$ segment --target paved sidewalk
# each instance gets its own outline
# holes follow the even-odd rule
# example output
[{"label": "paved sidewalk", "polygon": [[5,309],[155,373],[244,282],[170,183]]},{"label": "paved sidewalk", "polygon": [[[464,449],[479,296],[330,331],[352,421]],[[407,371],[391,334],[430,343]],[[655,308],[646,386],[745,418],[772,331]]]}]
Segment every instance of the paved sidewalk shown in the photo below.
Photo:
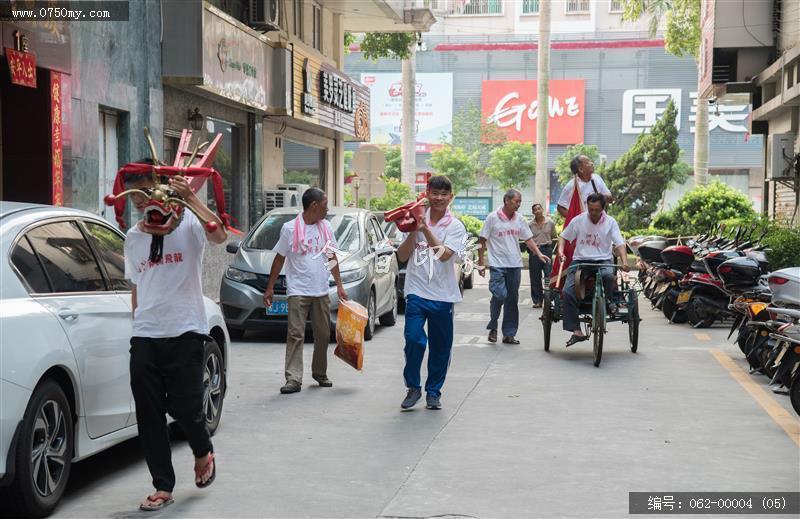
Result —
[{"label": "paved sidewalk", "polygon": [[[697,330],[668,324],[660,315],[644,308],[639,353],[630,353],[624,324],[610,324],[601,368],[594,368],[588,342],[564,349],[567,334],[554,327],[551,352],[543,352],[538,312],[522,306],[519,347],[485,342],[488,291],[478,283],[457,308],[456,343],[440,411],[428,411],[420,404],[412,412],[401,412],[403,355],[402,318],[394,328],[382,328],[367,345],[364,371],[360,374],[331,355],[329,373],[335,385],[331,390],[314,387],[308,373],[301,394],[281,395],[284,349],[280,338],[260,336],[233,344],[230,385],[221,426],[214,440],[219,462],[218,480],[207,491],[193,488],[190,454],[186,442],[175,442],[174,455],[178,479],[174,503],[157,517],[615,517],[628,516],[628,491],[797,491],[800,486],[798,446],[709,351],[716,348],[742,366],[741,352],[725,341],[726,329]],[[152,490],[136,439],[74,467],[74,478],[55,517],[145,517],[135,507]],[[768,394],[783,409],[789,409],[787,398]],[[310,365],[311,344],[306,347],[306,370]]]}]

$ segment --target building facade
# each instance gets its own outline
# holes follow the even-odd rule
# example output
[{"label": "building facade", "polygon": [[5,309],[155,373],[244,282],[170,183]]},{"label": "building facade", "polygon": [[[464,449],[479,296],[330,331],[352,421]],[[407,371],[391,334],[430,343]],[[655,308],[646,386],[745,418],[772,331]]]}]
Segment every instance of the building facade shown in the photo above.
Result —
[{"label": "building facade", "polygon": [[[616,159],[634,143],[639,134],[655,124],[671,98],[679,109],[678,126],[682,159],[691,165],[694,152],[694,113],[696,109],[697,67],[693,59],[673,57],[664,50],[662,40],[644,35],[637,26],[625,33],[622,23],[608,25],[609,31],[598,29],[600,2],[592,2],[596,18],[588,33],[555,34],[551,48],[550,119],[548,165],[554,169],[557,158],[573,143],[596,144],[607,162]],[[431,150],[449,138],[453,119],[470,105],[480,107],[484,120],[509,133],[510,139],[535,143],[537,52],[536,34],[504,34],[496,26],[494,34],[466,34],[465,20],[482,16],[456,15],[439,20],[444,28],[455,17],[461,34],[435,34],[438,24],[425,36],[417,56],[417,171],[427,171]],[[710,113],[710,173],[745,193],[760,207],[763,183],[762,137],[748,134],[747,120],[749,112],[747,96],[739,95],[719,104]],[[346,59],[347,72],[371,88],[372,122],[372,141],[379,144],[398,144],[401,122],[398,91],[400,64],[393,60],[364,61],[356,49]],[[501,203],[501,194],[487,186],[468,195],[489,198],[495,208]],[[691,181],[668,192],[665,202],[667,206],[693,185]],[[485,15],[486,20],[502,19],[510,31],[523,21],[513,23],[506,12],[503,16]],[[551,206],[557,198],[561,188],[551,173]],[[522,192],[527,201],[532,198],[532,186]],[[522,20],[528,15],[517,13],[515,18]],[[481,30],[478,21],[470,31]],[[520,2],[502,4],[520,7]]]},{"label": "building facade", "polygon": [[764,136],[762,152],[765,160],[765,170],[761,181],[764,187],[763,213],[797,226],[800,221],[798,210],[800,202],[800,96],[800,3],[782,0],[759,1],[753,0],[734,0],[723,2],[704,0],[701,9],[704,39],[702,61],[704,65],[703,86],[709,94],[719,99],[725,99],[743,93],[749,96],[753,109],[750,123],[753,133]]},{"label": "building facade", "polygon": [[[161,134],[163,114],[159,42],[160,13],[158,0],[128,3],[126,16],[118,16],[119,21],[96,21],[81,23],[51,22],[0,22],[0,31],[4,51],[0,59],[0,199],[72,206],[99,214],[107,212],[101,198],[111,190],[115,173],[121,164],[149,155],[142,131],[147,126],[155,134]],[[142,41],[142,45],[131,46],[130,41]]]}]

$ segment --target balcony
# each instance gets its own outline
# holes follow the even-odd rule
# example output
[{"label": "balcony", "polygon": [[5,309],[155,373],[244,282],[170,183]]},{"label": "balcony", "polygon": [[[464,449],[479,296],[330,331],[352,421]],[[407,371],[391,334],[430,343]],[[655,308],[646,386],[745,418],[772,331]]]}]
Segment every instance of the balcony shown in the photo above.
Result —
[{"label": "balcony", "polygon": [[[429,0],[430,8],[434,13],[449,16],[497,16],[503,14],[503,2],[500,0]],[[537,1],[537,11],[538,9],[538,0]]]},{"label": "balcony", "polygon": [[324,5],[333,12],[344,15],[344,27],[346,31],[355,32],[428,32],[436,20],[431,8],[429,0],[340,0],[336,2],[329,2]]}]

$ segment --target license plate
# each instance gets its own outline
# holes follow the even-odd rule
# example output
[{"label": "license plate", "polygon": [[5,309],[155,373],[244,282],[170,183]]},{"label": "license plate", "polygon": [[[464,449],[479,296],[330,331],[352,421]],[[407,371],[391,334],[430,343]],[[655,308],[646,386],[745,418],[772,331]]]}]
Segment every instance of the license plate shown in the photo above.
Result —
[{"label": "license plate", "polygon": [[271,305],[266,309],[266,315],[288,315],[288,301],[273,301]]},{"label": "license plate", "polygon": [[685,291],[680,293],[677,299],[677,304],[683,304],[688,302],[691,296],[691,291]]}]

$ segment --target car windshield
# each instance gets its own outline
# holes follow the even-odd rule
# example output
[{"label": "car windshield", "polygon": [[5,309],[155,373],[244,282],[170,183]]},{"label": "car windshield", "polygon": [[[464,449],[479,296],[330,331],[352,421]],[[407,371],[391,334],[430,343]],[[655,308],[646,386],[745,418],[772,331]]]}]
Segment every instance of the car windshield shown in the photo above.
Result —
[{"label": "car windshield", "polygon": [[[249,249],[266,250],[273,250],[280,236],[280,230],[284,224],[296,218],[296,214],[281,213],[270,215],[263,221],[246,242],[245,247]],[[352,215],[329,214],[326,218],[331,224],[337,244],[339,250],[346,252],[357,252],[361,246],[357,218]]]},{"label": "car windshield", "polygon": [[399,240],[403,238],[403,233],[397,228],[396,224],[393,220],[392,222],[382,222],[382,228],[386,236],[390,239]]}]

